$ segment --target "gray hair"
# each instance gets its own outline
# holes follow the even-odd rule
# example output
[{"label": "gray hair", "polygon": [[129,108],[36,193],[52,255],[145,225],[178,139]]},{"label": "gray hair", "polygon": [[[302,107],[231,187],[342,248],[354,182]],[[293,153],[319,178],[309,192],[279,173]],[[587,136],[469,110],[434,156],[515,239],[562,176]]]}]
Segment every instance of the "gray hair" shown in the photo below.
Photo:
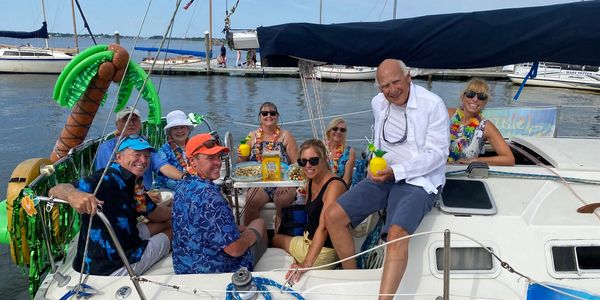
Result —
[{"label": "gray hair", "polygon": [[[410,69],[402,60],[394,59],[398,64],[400,68],[403,75],[409,75],[410,73]],[[375,76],[375,87],[379,88],[379,84],[377,78],[377,76]]]}]

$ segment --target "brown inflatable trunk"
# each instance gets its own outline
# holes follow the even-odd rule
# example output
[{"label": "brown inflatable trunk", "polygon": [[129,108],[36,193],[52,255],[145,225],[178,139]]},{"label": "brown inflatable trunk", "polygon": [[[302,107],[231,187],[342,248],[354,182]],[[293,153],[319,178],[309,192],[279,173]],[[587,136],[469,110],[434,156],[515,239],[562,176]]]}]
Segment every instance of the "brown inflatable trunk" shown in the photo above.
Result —
[{"label": "brown inflatable trunk", "polygon": [[103,98],[106,93],[111,82],[120,82],[123,76],[125,68],[129,60],[129,55],[125,49],[118,45],[112,44],[108,48],[114,52],[113,60],[102,63],[99,67],[98,73],[91,81],[86,91],[83,95],[76,103],[71,112],[50,156],[50,160],[54,162],[66,155],[74,147],[82,143],[85,139]]},{"label": "brown inflatable trunk", "polygon": [[103,98],[110,84],[110,81],[104,80],[97,76],[92,79],[88,88],[82,97],[78,100],[73,108],[61,133],[57,141],[49,158],[54,162],[68,154],[70,149],[82,143],[85,139]]}]

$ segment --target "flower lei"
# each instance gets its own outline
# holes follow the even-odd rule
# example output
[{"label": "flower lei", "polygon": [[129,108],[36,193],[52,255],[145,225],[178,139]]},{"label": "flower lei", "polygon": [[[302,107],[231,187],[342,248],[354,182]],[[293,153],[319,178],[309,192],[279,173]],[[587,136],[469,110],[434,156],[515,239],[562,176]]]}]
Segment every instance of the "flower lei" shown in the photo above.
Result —
[{"label": "flower lei", "polygon": [[329,160],[329,163],[331,167],[334,174],[337,174],[339,167],[339,160],[343,154],[344,146],[345,145],[341,144],[334,150],[336,151],[332,153],[330,149],[330,144],[328,139],[326,142]]},{"label": "flower lei", "polygon": [[[256,159],[256,161],[261,162],[262,160],[263,146],[264,130],[260,126],[255,132],[255,143],[257,147],[253,149],[253,153]],[[264,147],[269,151],[273,151],[276,143],[279,137],[281,131],[280,126],[277,126],[274,133],[273,133],[271,141],[266,141]]]},{"label": "flower lei", "polygon": [[[169,139],[168,143],[178,162],[183,168],[185,172],[186,172],[193,175],[195,174],[195,172],[191,166],[189,166],[183,154],[183,150],[177,146],[177,145],[173,140]],[[187,139],[186,142],[187,144]]]},{"label": "flower lei", "polygon": [[142,178],[138,178],[136,181],[134,189],[134,204],[135,208],[138,213],[142,213],[146,212],[147,204],[145,195],[145,191]]},{"label": "flower lei", "polygon": [[451,162],[460,159],[463,149],[469,145],[473,137],[475,130],[480,124],[483,118],[483,117],[480,111],[475,116],[468,120],[467,124],[463,124],[462,120],[465,118],[463,108],[458,108],[455,114],[450,121],[450,154],[448,160]]}]

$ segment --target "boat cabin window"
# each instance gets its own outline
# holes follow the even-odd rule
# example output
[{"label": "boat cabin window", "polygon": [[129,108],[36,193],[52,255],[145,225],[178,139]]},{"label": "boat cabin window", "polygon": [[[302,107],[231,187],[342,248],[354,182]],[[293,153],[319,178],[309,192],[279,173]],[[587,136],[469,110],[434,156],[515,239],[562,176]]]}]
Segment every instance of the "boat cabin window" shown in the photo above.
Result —
[{"label": "boat cabin window", "polygon": [[[493,270],[494,266],[492,255],[486,250],[480,247],[451,247],[450,260],[450,271],[489,271]],[[435,253],[436,257],[436,268],[438,272],[443,272],[444,258],[444,249],[441,247],[436,249]]]},{"label": "boat cabin window", "polygon": [[443,212],[458,215],[491,215],[496,214],[497,209],[494,201],[485,182],[478,180],[447,179],[442,192],[440,203],[440,208]]},{"label": "boat cabin window", "polygon": [[17,56],[17,57],[19,56],[19,52],[17,51],[4,51],[4,56]]},{"label": "boat cabin window", "polygon": [[[457,239],[457,235],[452,235],[450,254],[450,272],[453,278],[496,278],[500,273],[501,269],[500,265],[490,252],[494,253],[498,253],[498,246],[490,241],[483,242],[484,248],[472,241]],[[444,240],[435,240],[428,246],[429,260],[429,268],[432,275],[437,278],[443,278],[444,258]]]},{"label": "boat cabin window", "polygon": [[546,253],[549,259],[549,267],[553,276],[559,278],[585,277],[596,278],[600,278],[600,241],[591,241],[577,240],[575,241],[552,241],[548,243],[547,248],[550,253]]},{"label": "boat cabin window", "polygon": [[552,253],[555,271],[560,272],[575,272],[589,270],[596,270],[600,272],[600,246],[585,246],[575,247],[561,246],[552,248]]},{"label": "boat cabin window", "polygon": [[35,56],[35,53],[34,52],[22,51],[20,53],[21,56]]}]

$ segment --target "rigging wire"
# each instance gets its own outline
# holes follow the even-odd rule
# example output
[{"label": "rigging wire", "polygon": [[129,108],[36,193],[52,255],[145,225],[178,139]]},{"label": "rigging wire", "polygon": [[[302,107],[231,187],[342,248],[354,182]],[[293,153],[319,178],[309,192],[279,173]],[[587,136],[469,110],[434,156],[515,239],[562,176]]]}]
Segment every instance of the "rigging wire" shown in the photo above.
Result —
[{"label": "rigging wire", "polygon": [[[85,263],[85,256],[86,258],[90,239],[91,224],[95,215],[91,215],[88,224],[87,233],[83,256],[80,271],[80,276],[78,285],[74,288],[77,293],[82,285]],[[178,0],[170,21],[169,26],[163,36],[157,55],[159,55],[167,35],[173,25],[181,0]],[[94,197],[96,195],[106,174],[108,167],[118,148],[117,145],[113,150],[105,168],[93,193]],[[134,103],[133,108],[136,109],[142,94],[142,92],[145,88],[156,61],[155,59],[142,85]],[[150,0],[137,36],[133,46],[135,50],[135,45],[140,36],[143,25],[147,16],[147,13],[152,2],[152,0]],[[122,140],[124,131],[119,133],[117,144]],[[124,127],[126,128],[130,121],[132,114],[129,114]],[[113,106],[117,104],[118,92],[113,102]],[[128,71],[126,66],[125,73]],[[107,121],[110,119],[110,113]]]}]

